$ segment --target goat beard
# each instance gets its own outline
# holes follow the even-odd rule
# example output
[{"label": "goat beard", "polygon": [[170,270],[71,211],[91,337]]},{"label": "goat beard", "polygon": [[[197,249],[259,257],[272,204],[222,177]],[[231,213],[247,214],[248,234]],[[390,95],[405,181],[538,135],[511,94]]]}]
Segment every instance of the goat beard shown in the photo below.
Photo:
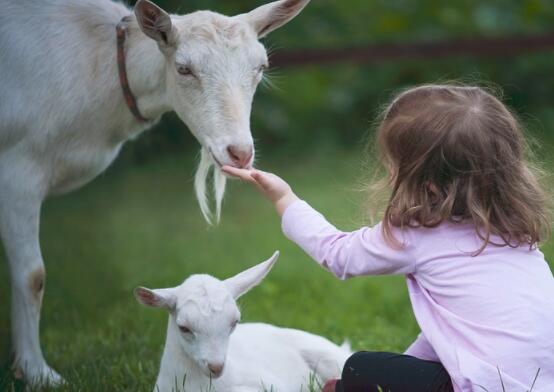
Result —
[{"label": "goat beard", "polygon": [[[200,154],[200,161],[195,176],[194,184],[195,192],[203,217],[210,225],[214,223],[219,223],[221,215],[221,208],[226,186],[226,178],[218,164],[216,164],[208,149],[202,147]],[[213,167],[213,192],[215,204],[215,213],[211,210],[209,200],[209,193],[208,184],[210,171]]]}]

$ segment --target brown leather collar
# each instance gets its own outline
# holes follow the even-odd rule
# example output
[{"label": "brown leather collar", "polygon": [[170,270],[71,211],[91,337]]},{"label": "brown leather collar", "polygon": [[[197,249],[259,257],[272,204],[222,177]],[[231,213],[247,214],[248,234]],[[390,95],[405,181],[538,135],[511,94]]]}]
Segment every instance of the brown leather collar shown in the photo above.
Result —
[{"label": "brown leather collar", "polygon": [[137,104],[136,99],[132,92],[128,82],[124,46],[127,35],[127,27],[128,17],[124,17],[116,26],[117,40],[117,56],[118,70],[120,83],[125,101],[128,107],[137,120],[142,123],[150,122],[149,120],[142,116]]}]

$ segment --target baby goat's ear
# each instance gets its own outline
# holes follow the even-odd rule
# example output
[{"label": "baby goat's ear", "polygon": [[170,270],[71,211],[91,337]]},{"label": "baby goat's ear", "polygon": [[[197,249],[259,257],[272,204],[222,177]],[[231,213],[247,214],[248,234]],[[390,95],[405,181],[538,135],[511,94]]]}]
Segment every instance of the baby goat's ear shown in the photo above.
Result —
[{"label": "baby goat's ear", "polygon": [[270,271],[279,256],[279,251],[276,251],[271,258],[263,262],[224,281],[224,282],[234,298],[237,299],[241,296],[260,283]]},{"label": "baby goat's ear", "polygon": [[134,289],[134,294],[138,302],[146,306],[153,307],[164,308],[168,310],[174,309],[176,304],[176,297],[173,292],[173,289],[156,289],[152,290],[147,288],[142,287],[138,287]]},{"label": "baby goat's ear", "polygon": [[300,13],[309,2],[311,0],[280,0],[262,6],[246,14],[239,16],[246,18],[249,24],[253,27],[259,38],[262,38],[272,31],[284,25]]}]

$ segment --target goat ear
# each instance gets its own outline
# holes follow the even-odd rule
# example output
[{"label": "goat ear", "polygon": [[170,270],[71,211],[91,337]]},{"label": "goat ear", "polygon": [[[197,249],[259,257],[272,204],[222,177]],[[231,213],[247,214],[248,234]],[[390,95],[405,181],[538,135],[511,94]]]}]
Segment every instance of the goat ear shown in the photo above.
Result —
[{"label": "goat ear", "polygon": [[261,282],[269,272],[279,257],[279,251],[276,251],[271,258],[263,262],[224,281],[225,284],[235,299],[237,299]]},{"label": "goat ear", "polygon": [[174,44],[174,34],[172,22],[169,14],[155,4],[147,0],[139,0],[134,7],[134,12],[140,28],[144,34],[158,42],[158,44],[165,46],[170,46]]},{"label": "goat ear", "polygon": [[311,0],[280,0],[262,6],[244,15],[249,23],[254,29],[260,39],[272,31],[284,25],[300,13],[309,2]]},{"label": "goat ear", "polygon": [[138,302],[146,306],[152,307],[163,308],[170,310],[174,309],[176,304],[176,298],[174,294],[172,289],[156,289],[152,290],[144,287],[138,287],[134,289],[134,294]]}]

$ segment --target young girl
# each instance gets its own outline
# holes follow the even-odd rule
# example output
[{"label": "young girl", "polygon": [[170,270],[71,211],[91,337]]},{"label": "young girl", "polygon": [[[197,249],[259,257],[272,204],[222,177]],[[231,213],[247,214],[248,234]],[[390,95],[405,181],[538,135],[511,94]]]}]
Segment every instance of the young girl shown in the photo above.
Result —
[{"label": "young girl", "polygon": [[341,380],[326,384],[327,391],[382,391],[400,392],[469,391],[554,392],[554,278],[537,245],[545,236],[549,223],[545,209],[545,196],[524,157],[525,144],[520,126],[508,109],[496,98],[479,87],[432,85],[411,89],[396,97],[385,112],[377,133],[381,161],[388,171],[391,195],[381,223],[351,232],[342,232],[326,221],[324,217],[295,195],[287,183],[275,175],[257,170],[241,170],[225,166],[225,172],[255,184],[274,205],[281,216],[284,234],[300,246],[320,264],[342,279],[360,275],[401,274],[406,276],[411,302],[421,333],[404,354],[361,352],[353,355],[345,365]]}]

